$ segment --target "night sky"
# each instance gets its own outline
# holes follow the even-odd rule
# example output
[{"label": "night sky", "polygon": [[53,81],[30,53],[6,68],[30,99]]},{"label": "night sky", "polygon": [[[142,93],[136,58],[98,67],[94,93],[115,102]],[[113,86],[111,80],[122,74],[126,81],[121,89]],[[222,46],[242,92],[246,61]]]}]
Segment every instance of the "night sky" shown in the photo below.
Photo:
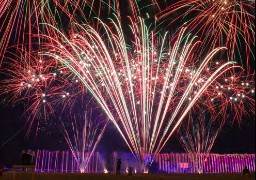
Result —
[{"label": "night sky", "polygon": [[[6,164],[11,164],[16,162],[19,157],[20,153],[23,149],[31,149],[35,150],[39,149],[56,150],[69,150],[63,138],[63,134],[59,131],[60,127],[59,123],[59,117],[52,117],[44,127],[43,125],[36,136],[33,129],[28,138],[26,137],[27,129],[23,127],[28,117],[23,116],[24,108],[22,105],[12,106],[1,103],[0,108],[0,160]],[[235,121],[233,124],[227,124],[223,129],[217,139],[213,148],[212,152],[217,153],[255,153],[255,119],[244,119],[242,123],[238,125]],[[97,151],[110,153],[114,151],[130,151],[116,130],[113,124],[109,124],[109,125],[101,142],[98,147]],[[176,136],[174,135],[168,144],[164,149],[163,152],[184,152]],[[122,0],[121,7],[124,10],[122,16],[129,14],[130,10],[126,8],[127,7],[126,1]],[[154,8],[150,8],[150,10],[144,8],[144,11],[150,14],[155,12]]]}]

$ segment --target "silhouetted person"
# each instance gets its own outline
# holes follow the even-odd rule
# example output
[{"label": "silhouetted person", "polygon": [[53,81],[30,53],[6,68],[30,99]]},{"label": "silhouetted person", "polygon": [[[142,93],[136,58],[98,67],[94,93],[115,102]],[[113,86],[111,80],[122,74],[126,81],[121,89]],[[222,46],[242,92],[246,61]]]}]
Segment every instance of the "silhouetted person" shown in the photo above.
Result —
[{"label": "silhouetted person", "polygon": [[128,175],[131,176],[132,176],[133,172],[133,167],[129,167],[128,170]]},{"label": "silhouetted person", "polygon": [[250,172],[247,166],[245,166],[245,168],[243,170],[243,176],[248,175],[250,176]]},{"label": "silhouetted person", "polygon": [[116,175],[121,175],[121,166],[122,162],[120,158],[117,162]]}]

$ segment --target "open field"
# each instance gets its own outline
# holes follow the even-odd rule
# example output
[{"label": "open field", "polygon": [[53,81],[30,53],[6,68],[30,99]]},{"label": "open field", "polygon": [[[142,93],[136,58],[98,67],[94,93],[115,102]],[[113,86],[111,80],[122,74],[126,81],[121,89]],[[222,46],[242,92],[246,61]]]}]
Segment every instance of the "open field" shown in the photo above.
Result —
[{"label": "open field", "polygon": [[[251,180],[255,178],[253,177],[244,177],[240,174],[228,174],[206,175],[166,175],[162,174],[156,175],[137,175],[131,176],[123,175],[119,177],[114,176],[116,175],[98,174],[72,174],[46,173],[36,173],[35,180]],[[29,173],[17,173],[16,178],[16,180],[30,180],[33,174]],[[9,172],[4,174],[4,176],[0,177],[0,180],[12,180],[13,178],[13,172]]]}]

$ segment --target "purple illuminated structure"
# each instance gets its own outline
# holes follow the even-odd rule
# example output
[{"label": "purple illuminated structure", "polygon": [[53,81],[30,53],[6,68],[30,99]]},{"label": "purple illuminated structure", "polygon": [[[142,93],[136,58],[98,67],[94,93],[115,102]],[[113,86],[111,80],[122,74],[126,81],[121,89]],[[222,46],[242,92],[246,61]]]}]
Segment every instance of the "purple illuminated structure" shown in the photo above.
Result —
[{"label": "purple illuminated structure", "polygon": [[[76,160],[75,159],[70,151],[55,151],[39,150],[38,152],[37,150],[36,167],[36,171],[39,172],[51,172],[70,173],[77,173],[81,172]],[[104,161],[105,157],[103,159],[99,153],[94,153],[91,157],[87,168],[85,172],[93,173],[104,172],[106,165]],[[90,155],[88,152],[88,156]]]},{"label": "purple illuminated structure", "polygon": [[[222,155],[218,154],[200,155],[200,159],[204,162],[202,171],[198,172],[197,163],[192,161],[189,154],[160,154],[153,157],[151,156],[145,156],[144,162],[146,166],[154,160],[158,165],[159,172],[167,173],[241,173],[246,165],[250,171],[255,171],[255,154],[228,154]],[[80,172],[75,160],[72,155],[69,151],[49,151],[41,150],[37,152],[36,169],[39,172]],[[136,160],[131,153],[120,153],[114,152],[111,157],[111,160],[107,163],[107,159],[98,152],[93,154],[86,172],[95,173],[101,173],[114,172],[117,159],[121,158],[123,163],[122,164],[122,171],[127,172],[129,167],[133,167],[134,173],[139,173],[141,165],[140,161]]]},{"label": "purple illuminated structure", "polygon": [[162,155],[157,155],[156,158],[157,162],[159,162],[159,170],[167,173],[241,173],[245,166],[247,166],[250,170],[251,171],[255,171],[255,155],[243,154],[227,154],[223,155],[217,154],[198,155],[200,160],[204,161],[202,171],[198,172],[198,162],[193,162],[190,157],[192,157],[188,154],[160,154]]}]

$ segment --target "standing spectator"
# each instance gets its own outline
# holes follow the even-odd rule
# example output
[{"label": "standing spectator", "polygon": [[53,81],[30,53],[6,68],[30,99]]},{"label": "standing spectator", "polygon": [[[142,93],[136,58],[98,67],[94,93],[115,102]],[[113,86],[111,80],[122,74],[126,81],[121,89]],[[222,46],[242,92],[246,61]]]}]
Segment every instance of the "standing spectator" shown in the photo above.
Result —
[{"label": "standing spectator", "polygon": [[117,162],[117,164],[116,175],[121,175],[121,168],[122,160],[120,158]]}]

